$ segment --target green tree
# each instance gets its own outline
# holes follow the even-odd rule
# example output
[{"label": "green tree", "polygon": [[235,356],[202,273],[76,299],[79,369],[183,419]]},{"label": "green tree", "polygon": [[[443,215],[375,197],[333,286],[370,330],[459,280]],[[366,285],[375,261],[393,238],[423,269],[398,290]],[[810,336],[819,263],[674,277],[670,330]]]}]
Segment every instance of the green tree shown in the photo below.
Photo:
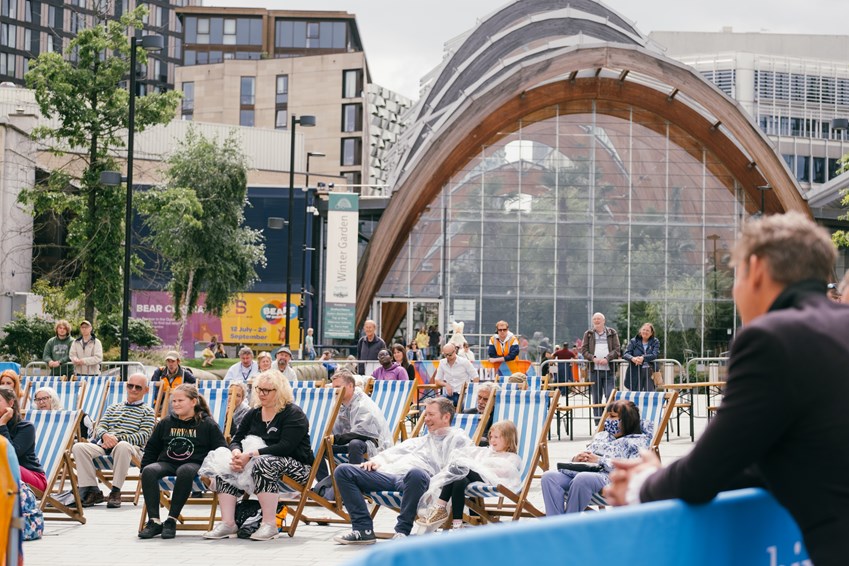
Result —
[{"label": "green tree", "polygon": [[[842,230],[837,230],[832,235],[832,239],[835,245],[840,248],[849,248],[849,232]],[[840,168],[837,173],[843,173],[849,170],[849,154],[840,159]],[[844,207],[849,207],[849,191],[843,191],[841,203]],[[849,221],[849,213],[839,216],[839,219]]]},{"label": "green tree", "polygon": [[[146,9],[141,7],[125,15],[118,21],[109,21],[81,31],[70,42],[63,55],[46,51],[34,60],[25,78],[28,86],[33,89],[42,114],[55,123],[35,128],[32,135],[57,156],[68,156],[63,166],[53,171],[46,182],[21,193],[20,201],[31,206],[34,215],[50,212],[69,218],[68,230],[69,258],[53,276],[54,282],[67,282],[66,293],[69,299],[79,299],[83,304],[86,318],[93,321],[96,310],[107,313],[119,310],[121,304],[125,187],[105,187],[99,183],[101,171],[119,169],[113,154],[125,145],[122,135],[128,126],[129,93],[119,85],[129,74],[130,45],[128,30],[140,30]],[[173,117],[181,95],[177,92],[148,94],[136,100],[135,129],[141,131],[152,125],[168,123]],[[138,48],[137,59],[141,66],[147,61],[144,50]]]},{"label": "green tree", "polygon": [[180,346],[188,314],[195,309],[201,290],[206,292],[205,311],[220,316],[235,294],[249,289],[257,279],[256,267],[265,265],[265,249],[261,232],[244,226],[244,208],[247,204],[247,172],[246,161],[235,137],[231,135],[222,144],[190,129],[180,148],[168,161],[168,186],[147,191],[139,195],[139,208],[150,231],[148,241],[151,248],[165,259],[172,275],[169,287],[175,305],[175,319],[181,322],[176,346]]}]

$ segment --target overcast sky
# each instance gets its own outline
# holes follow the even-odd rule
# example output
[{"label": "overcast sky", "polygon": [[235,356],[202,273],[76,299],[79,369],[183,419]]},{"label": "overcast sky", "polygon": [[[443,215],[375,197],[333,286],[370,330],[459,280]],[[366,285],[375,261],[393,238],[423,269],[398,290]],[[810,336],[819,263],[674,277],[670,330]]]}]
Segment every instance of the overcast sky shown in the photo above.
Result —
[{"label": "overcast sky", "polygon": [[[478,20],[509,3],[500,0],[204,0],[203,5],[216,6],[263,7],[273,9],[346,11],[356,15],[373,82],[391,89],[413,99],[418,98],[419,79],[441,62],[445,42],[476,26]],[[700,2],[684,2],[677,0],[606,0],[605,4],[636,24],[637,28],[645,34],[654,31],[718,31],[724,26],[730,26],[736,31],[757,31],[778,33],[849,34],[849,0],[712,0]]]}]

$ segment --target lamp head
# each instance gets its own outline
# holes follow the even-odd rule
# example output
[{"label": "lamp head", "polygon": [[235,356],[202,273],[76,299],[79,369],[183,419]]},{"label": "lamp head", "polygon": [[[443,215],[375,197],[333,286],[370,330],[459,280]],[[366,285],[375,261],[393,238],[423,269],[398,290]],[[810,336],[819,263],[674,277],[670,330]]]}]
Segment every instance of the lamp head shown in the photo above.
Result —
[{"label": "lamp head", "polygon": [[100,175],[99,180],[101,185],[108,186],[117,186],[121,184],[124,179],[121,173],[113,171],[103,171]]},{"label": "lamp head", "polygon": [[165,44],[163,36],[157,35],[146,35],[141,38],[140,44],[143,49],[148,52],[155,52],[164,49]]},{"label": "lamp head", "polygon": [[304,115],[294,121],[296,123],[304,127],[314,127],[316,124],[316,117],[312,115]]}]

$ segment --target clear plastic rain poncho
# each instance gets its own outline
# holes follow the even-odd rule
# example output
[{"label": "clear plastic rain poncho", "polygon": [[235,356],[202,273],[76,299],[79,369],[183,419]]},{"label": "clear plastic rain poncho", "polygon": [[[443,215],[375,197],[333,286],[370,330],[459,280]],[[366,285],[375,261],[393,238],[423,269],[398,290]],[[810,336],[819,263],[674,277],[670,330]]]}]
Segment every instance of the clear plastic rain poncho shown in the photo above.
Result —
[{"label": "clear plastic rain poncho", "polygon": [[387,474],[402,475],[415,468],[423,470],[433,477],[451,461],[452,453],[473,445],[470,439],[464,430],[451,427],[431,432],[424,436],[409,439],[378,454],[373,460],[380,465],[378,471]]},{"label": "clear plastic rain poncho", "polygon": [[515,492],[521,487],[521,475],[522,461],[516,453],[510,452],[496,452],[490,447],[480,447],[472,445],[455,451],[449,456],[449,461],[442,470],[431,478],[429,489],[420,500],[418,508],[423,511],[437,501],[442,487],[467,476],[470,471],[474,471],[480,475],[485,483],[495,486],[502,485]]},{"label": "clear plastic rain poncho", "polygon": [[[220,477],[223,481],[248,493],[253,493],[254,481],[250,475],[257,458],[250,459],[241,472],[234,472],[230,466],[233,455],[231,450],[226,447],[220,447],[208,453],[198,473],[199,476],[213,478]],[[242,452],[248,452],[266,447],[266,443],[259,437],[254,435],[249,435],[242,442]]]},{"label": "clear plastic rain poncho", "polygon": [[377,448],[371,443],[367,443],[369,459],[373,457],[380,452],[392,446],[392,435],[387,421],[381,410],[373,400],[361,390],[355,389],[349,403],[341,406],[333,427],[333,434],[337,436],[342,434],[353,433],[365,436],[370,438],[377,439]]}]

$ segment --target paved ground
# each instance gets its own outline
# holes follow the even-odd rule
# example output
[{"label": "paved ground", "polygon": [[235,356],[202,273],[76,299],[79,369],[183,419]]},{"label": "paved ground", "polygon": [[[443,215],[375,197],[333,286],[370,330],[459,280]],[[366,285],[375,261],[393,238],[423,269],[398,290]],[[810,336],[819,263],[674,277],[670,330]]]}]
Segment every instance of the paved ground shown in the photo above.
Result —
[{"label": "paved ground", "polygon": [[[121,509],[106,509],[104,503],[86,510],[87,524],[48,521],[45,535],[42,540],[24,543],[26,565],[111,566],[118,563],[123,566],[161,564],[224,564],[231,566],[260,564],[274,557],[284,558],[289,564],[301,566],[342,564],[371,547],[348,547],[337,545],[332,541],[333,536],[348,529],[337,526],[300,525],[294,538],[283,536],[273,541],[261,542],[233,539],[210,541],[202,540],[200,532],[179,532],[174,540],[164,541],[158,538],[142,541],[136,535],[141,509],[125,502]],[[586,423],[581,423],[576,430],[585,436],[574,441],[552,439],[550,453],[552,462],[566,460],[585,447],[588,441]],[[661,455],[667,464],[690,451],[692,444],[687,436],[678,437],[673,432],[670,441],[661,443]],[[383,509],[378,515],[375,526],[378,531],[391,531],[394,525],[394,514]],[[538,483],[534,483],[531,500],[542,509],[542,503]],[[696,418],[696,436],[705,426],[705,418]],[[686,434],[688,427],[683,417],[681,423]],[[429,536],[438,537],[453,535],[437,533]],[[391,541],[382,541],[377,544],[399,544]]]}]

